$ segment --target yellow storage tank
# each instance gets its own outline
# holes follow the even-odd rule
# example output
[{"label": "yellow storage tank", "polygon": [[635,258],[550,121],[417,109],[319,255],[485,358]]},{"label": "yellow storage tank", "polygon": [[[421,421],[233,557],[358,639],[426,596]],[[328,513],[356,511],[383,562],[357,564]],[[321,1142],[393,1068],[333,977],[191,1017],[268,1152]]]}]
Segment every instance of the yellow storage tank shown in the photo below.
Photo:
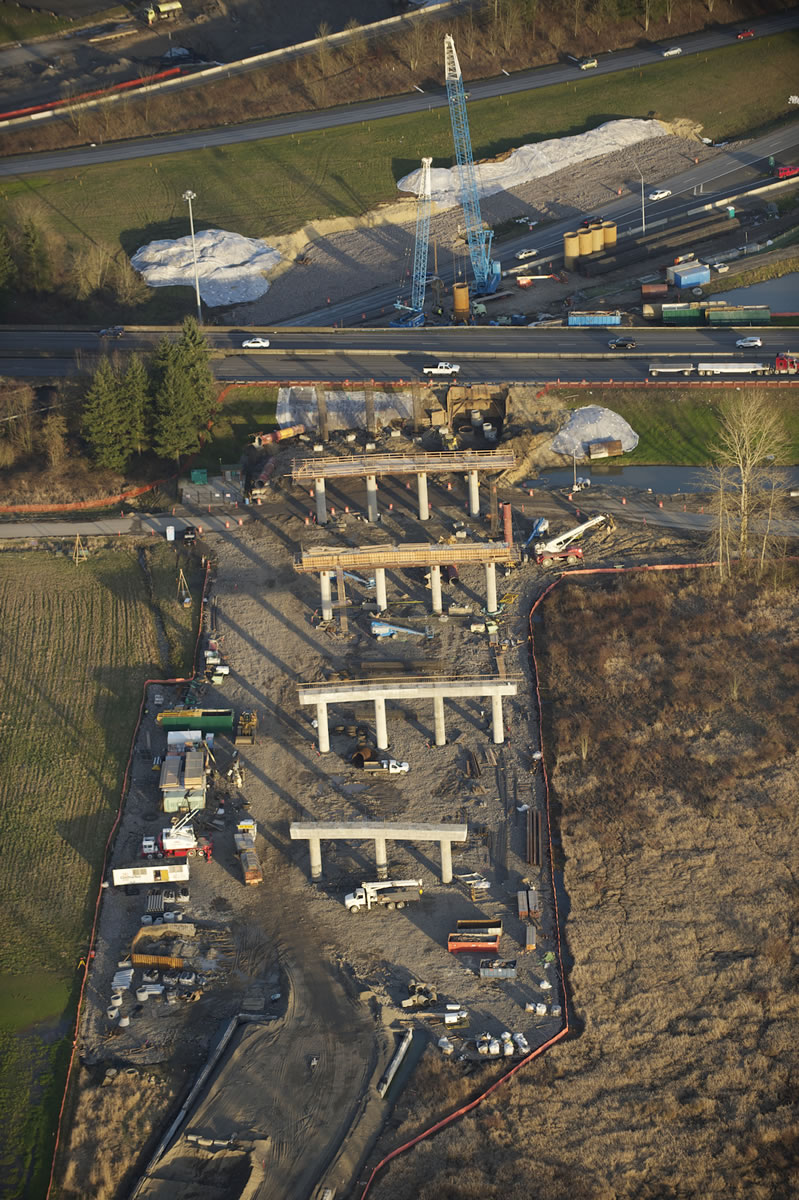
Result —
[{"label": "yellow storage tank", "polygon": [[578,235],[579,239],[579,252],[581,258],[588,256],[593,252],[593,236],[590,228],[580,230]]},{"label": "yellow storage tank", "polygon": [[580,251],[579,246],[579,236],[577,232],[566,232],[563,236],[564,267],[568,270],[572,270],[579,256]]},{"label": "yellow storage tank", "polygon": [[615,248],[617,241],[617,227],[615,222],[606,220],[603,224],[604,249],[610,249]]},{"label": "yellow storage tank", "polygon": [[470,308],[469,289],[468,284],[462,283],[455,283],[453,286],[453,298],[454,320],[468,321],[471,315]]},{"label": "yellow storage tank", "polygon": [[602,251],[604,247],[604,231],[601,222],[591,226],[592,244],[592,252],[597,253]]}]

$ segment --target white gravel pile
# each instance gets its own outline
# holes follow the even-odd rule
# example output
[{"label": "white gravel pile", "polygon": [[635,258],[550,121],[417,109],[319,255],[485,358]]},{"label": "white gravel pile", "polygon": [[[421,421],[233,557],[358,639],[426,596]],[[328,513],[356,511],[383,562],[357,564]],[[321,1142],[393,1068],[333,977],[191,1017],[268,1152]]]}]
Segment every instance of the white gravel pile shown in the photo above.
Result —
[{"label": "white gravel pile", "polygon": [[[263,240],[246,238],[238,234],[220,230],[206,230],[196,234],[197,269],[202,300],[210,307],[222,306],[257,300],[265,294],[270,286],[265,276],[279,264],[281,255]],[[131,259],[133,267],[140,272],[150,287],[181,285],[194,286],[194,271],[191,236],[173,240],[160,240],[141,247]]]},{"label": "white gravel pile", "polygon": [[639,440],[638,436],[626,420],[612,410],[599,406],[587,406],[574,411],[568,423],[555,437],[552,444],[552,450],[557,453],[571,456],[576,453],[581,458],[587,453],[587,444],[594,441],[611,440],[621,441],[623,452],[635,450]]},{"label": "white gravel pile", "polygon": [[[311,429],[318,427],[317,387],[289,387],[279,389],[277,405],[277,422],[281,427],[302,424]],[[365,391],[342,391],[324,389],[330,431],[366,429]],[[394,419],[408,420],[413,414],[413,402],[411,393],[385,393],[376,390],[373,394],[375,423],[386,427]]]},{"label": "white gravel pile", "polygon": [[[664,137],[664,126],[656,120],[622,119],[607,122],[594,129],[578,135],[549,140],[517,148],[501,161],[476,164],[478,190],[481,198],[503,191],[511,191],[519,186],[568,168],[582,166],[586,161],[624,150],[641,142]],[[431,169],[432,198],[441,210],[460,204],[460,181],[457,167]],[[402,192],[418,193],[421,170],[416,170],[400,180],[396,186]]]}]

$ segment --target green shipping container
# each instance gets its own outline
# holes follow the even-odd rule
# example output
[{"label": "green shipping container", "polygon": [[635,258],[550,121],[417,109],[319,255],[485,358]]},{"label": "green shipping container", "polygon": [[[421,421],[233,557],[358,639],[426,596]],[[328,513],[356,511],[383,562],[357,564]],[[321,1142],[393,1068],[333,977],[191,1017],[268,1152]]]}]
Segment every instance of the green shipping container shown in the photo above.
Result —
[{"label": "green shipping container", "polygon": [[703,323],[703,311],[698,308],[673,308],[663,304],[662,317],[664,324],[679,325],[698,325]]},{"label": "green shipping container", "polygon": [[198,485],[203,485],[207,484],[207,469],[193,469],[190,474],[191,482]]},{"label": "green shipping container", "polygon": [[232,732],[234,719],[233,710],[176,709],[162,711],[156,716],[157,723],[167,730],[179,731],[222,732]]},{"label": "green shipping container", "polygon": [[770,324],[770,308],[766,306],[727,306],[707,310],[708,323],[714,325],[747,324]]}]

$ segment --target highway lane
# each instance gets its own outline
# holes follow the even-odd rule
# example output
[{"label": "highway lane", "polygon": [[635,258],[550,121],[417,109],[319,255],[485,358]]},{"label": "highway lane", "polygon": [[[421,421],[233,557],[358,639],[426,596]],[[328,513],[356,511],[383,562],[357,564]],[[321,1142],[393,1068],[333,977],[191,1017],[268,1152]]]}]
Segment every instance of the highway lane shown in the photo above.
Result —
[{"label": "highway lane", "polygon": [[[216,356],[211,363],[217,379],[227,381],[309,382],[424,381],[435,377],[423,376],[423,367],[444,360],[460,364],[459,381],[465,384],[486,382],[607,381],[645,382],[650,364],[670,357],[694,363],[703,358],[737,362],[769,360],[782,350],[799,351],[799,330],[772,328],[760,330],[763,348],[747,351],[735,349],[735,338],[753,330],[709,328],[691,330],[654,327],[624,328],[638,342],[635,351],[612,352],[607,344],[618,332],[613,328],[567,328],[560,326],[547,328],[470,327],[409,330],[377,329],[267,330],[273,346],[263,351],[243,351],[240,346],[242,330],[208,328],[205,333]],[[73,330],[47,332],[5,329],[0,330],[0,372],[12,378],[49,378],[91,370],[101,355],[109,351],[152,351],[163,332],[130,329],[117,340],[100,339],[95,332]]]},{"label": "highway lane", "polygon": [[[447,102],[443,84],[436,92],[410,94],[318,111],[296,114],[238,125],[37,154],[12,156],[0,160],[0,176],[23,176],[44,172],[181,152],[304,133],[445,107]],[[472,101],[568,82],[577,83],[580,79],[660,64],[667,70],[670,60],[663,60],[662,51],[668,43],[643,46],[600,56],[597,69],[583,72],[574,64],[563,63],[469,84],[470,97]],[[724,29],[708,30],[679,39],[684,55],[696,55],[731,44],[735,39],[735,26]],[[760,37],[782,32],[799,26],[799,10],[793,9],[748,23]],[[255,68],[232,64],[227,75],[232,76]]]}]

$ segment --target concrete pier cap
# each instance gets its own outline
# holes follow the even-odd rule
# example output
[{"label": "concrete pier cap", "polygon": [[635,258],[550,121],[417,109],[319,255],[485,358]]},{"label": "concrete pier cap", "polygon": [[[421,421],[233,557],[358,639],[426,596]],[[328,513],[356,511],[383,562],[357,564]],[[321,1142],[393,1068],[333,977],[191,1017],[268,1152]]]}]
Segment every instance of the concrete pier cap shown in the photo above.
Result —
[{"label": "concrete pier cap", "polygon": [[386,841],[433,841],[439,843],[441,858],[441,883],[452,883],[452,843],[466,843],[469,826],[459,823],[393,823],[364,821],[360,822],[292,822],[289,830],[291,840],[307,840],[309,844],[311,878],[315,880],[321,879],[323,874],[321,844],[322,840],[350,840],[355,841],[374,840],[377,877],[384,878],[387,871]]}]

